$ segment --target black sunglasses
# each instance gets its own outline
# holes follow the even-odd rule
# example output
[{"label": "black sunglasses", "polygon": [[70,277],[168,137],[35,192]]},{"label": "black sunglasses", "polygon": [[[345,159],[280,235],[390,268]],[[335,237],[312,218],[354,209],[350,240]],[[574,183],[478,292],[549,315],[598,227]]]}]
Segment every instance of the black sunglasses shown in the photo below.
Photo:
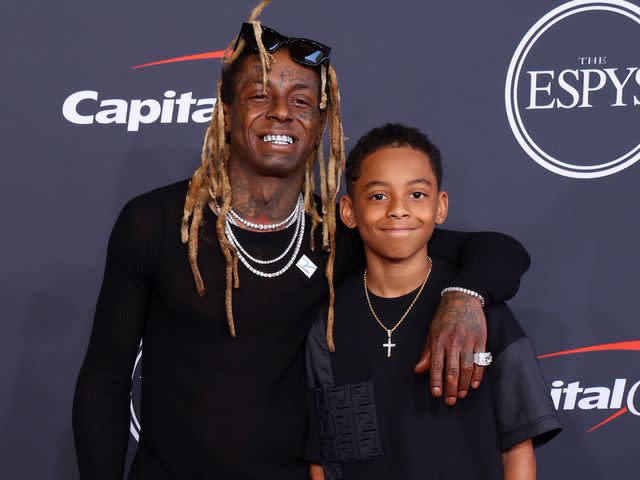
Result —
[{"label": "black sunglasses", "polygon": [[[272,53],[276,51],[284,45],[288,47],[291,58],[298,63],[307,66],[318,66],[324,61],[328,61],[330,57],[331,48],[315,41],[303,38],[287,37],[272,29],[261,25],[262,32],[261,39],[267,52]],[[257,43],[255,37],[253,24],[244,22],[233,50],[235,50],[242,38],[245,42],[246,46],[257,51],[258,49]]]}]

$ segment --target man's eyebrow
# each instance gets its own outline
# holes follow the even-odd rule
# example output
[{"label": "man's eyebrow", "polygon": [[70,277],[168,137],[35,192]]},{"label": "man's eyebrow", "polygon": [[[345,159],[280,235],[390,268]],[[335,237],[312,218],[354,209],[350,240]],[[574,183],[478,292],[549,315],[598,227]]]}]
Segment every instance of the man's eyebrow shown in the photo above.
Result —
[{"label": "man's eyebrow", "polygon": [[263,83],[262,76],[255,75],[253,76],[247,76],[245,77],[243,83],[242,81],[242,85],[257,84],[261,84]]},{"label": "man's eyebrow", "polygon": [[310,85],[306,83],[302,83],[301,82],[294,84],[292,88],[293,90],[304,89],[310,89],[314,88]]},{"label": "man's eyebrow", "polygon": [[[263,83],[261,74],[260,76],[255,76],[251,77],[247,77],[241,86],[256,85],[262,86]],[[313,86],[307,83],[299,82],[292,86],[291,90],[313,90]],[[270,81],[268,79],[267,84],[268,87],[274,84]]]},{"label": "man's eyebrow", "polygon": [[250,71],[246,73],[239,75],[237,80],[240,85],[244,85],[248,84],[257,83],[262,84],[263,76],[261,72],[255,71]]}]

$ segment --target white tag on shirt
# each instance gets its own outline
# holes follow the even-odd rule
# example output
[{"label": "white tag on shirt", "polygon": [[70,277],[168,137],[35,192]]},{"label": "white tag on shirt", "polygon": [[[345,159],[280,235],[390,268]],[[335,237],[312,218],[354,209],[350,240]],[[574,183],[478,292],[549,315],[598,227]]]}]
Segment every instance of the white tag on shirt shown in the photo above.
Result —
[{"label": "white tag on shirt", "polygon": [[310,279],[317,269],[317,267],[304,253],[296,264],[296,266]]}]

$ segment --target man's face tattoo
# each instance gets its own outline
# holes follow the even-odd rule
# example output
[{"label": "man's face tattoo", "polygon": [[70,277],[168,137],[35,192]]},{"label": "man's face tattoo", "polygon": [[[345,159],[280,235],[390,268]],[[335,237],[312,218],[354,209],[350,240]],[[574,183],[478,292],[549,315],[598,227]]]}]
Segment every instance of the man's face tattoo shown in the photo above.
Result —
[{"label": "man's face tattoo", "polygon": [[303,169],[307,159],[319,141],[324,118],[319,108],[320,79],[318,72],[294,62],[285,48],[274,53],[275,62],[268,73],[266,88],[263,89],[262,67],[259,59],[255,54],[247,58],[239,75],[233,102],[225,106],[231,150],[234,161],[245,161],[259,175],[284,177],[297,174]]}]

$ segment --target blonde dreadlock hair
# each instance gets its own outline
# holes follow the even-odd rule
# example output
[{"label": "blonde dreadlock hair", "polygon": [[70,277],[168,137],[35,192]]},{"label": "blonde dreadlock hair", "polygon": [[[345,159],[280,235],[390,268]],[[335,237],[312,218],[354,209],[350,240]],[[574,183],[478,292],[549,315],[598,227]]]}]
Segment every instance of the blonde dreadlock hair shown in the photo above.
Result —
[{"label": "blonde dreadlock hair", "polygon": [[[232,207],[232,192],[228,173],[229,145],[225,129],[225,122],[222,102],[230,100],[229,93],[233,86],[222,84],[225,76],[246,50],[244,39],[240,40],[234,51],[229,52],[238,38],[234,38],[227,47],[223,62],[223,73],[217,85],[217,101],[214,107],[212,118],[205,133],[201,156],[201,165],[194,173],[190,182],[184,205],[181,229],[181,241],[188,244],[188,258],[199,296],[205,295],[205,287],[198,266],[199,231],[201,227],[205,206],[217,213],[216,232],[226,263],[225,279],[226,283],[225,296],[226,317],[231,336],[236,336],[232,305],[232,288],[239,288],[238,257],[236,250],[225,235],[225,220]],[[344,135],[341,122],[340,99],[336,72],[330,64],[322,63],[320,67],[321,93],[319,108],[326,112],[326,125],[324,129],[329,131],[329,160],[325,162],[323,141],[319,141],[316,148],[306,161],[304,181],[304,210],[312,219],[310,246],[314,251],[314,233],[322,222],[322,249],[330,253],[325,272],[329,289],[329,303],[326,338],[329,351],[335,351],[333,336],[335,294],[333,280],[335,258],[336,206],[336,197],[340,187],[340,180],[345,164]],[[252,23],[263,72],[263,90],[267,84],[267,74],[275,59],[266,51],[262,41],[262,28],[257,18],[271,0],[262,0],[251,12],[248,23]],[[321,214],[318,213],[314,194],[315,190],[314,168],[317,161],[319,167],[321,207]],[[216,201],[219,197],[219,211],[217,211]]]}]

